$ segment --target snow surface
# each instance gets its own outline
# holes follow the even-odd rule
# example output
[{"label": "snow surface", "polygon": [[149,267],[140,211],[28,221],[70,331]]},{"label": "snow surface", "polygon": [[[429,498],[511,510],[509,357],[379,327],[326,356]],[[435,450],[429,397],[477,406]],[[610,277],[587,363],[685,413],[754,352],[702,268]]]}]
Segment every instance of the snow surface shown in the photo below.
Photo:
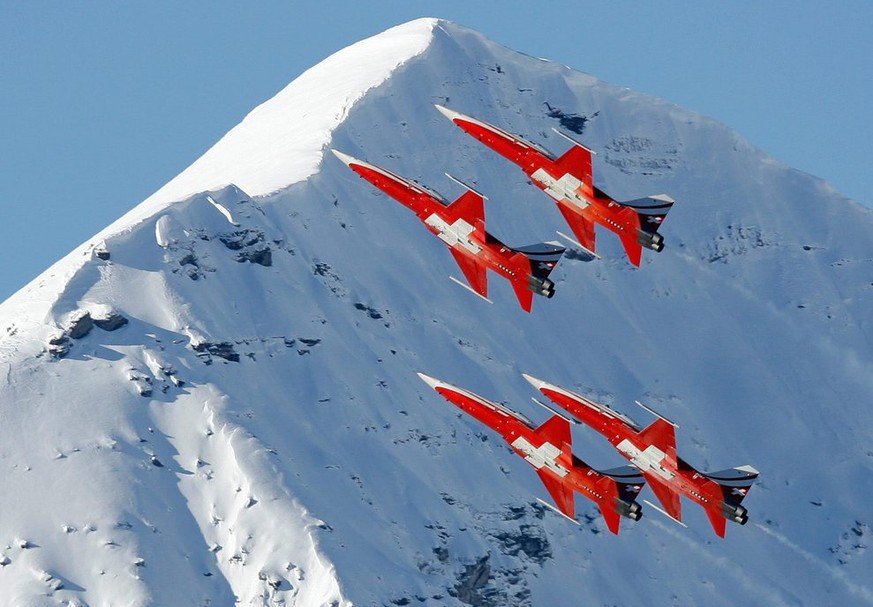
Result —
[{"label": "snow surface", "polygon": [[233,183],[253,196],[264,195],[305,179],[316,171],[322,159],[323,150],[333,131],[346,117],[351,107],[371,89],[385,81],[397,67],[423,51],[431,41],[435,19],[419,19],[393,28],[341,50],[302,74],[271,99],[257,107],[193,164],[143,202],[57,263],[11,298],[5,307],[16,316],[27,315],[40,323],[45,321],[44,297],[62,289],[69,278],[86,261],[97,242],[128,229],[147,219],[168,205],[199,193]]},{"label": "snow surface", "polygon": [[[383,72],[347,84],[340,103],[314,107],[304,119],[275,98],[259,108],[258,153],[287,155],[287,176],[251,160],[252,147],[229,137],[216,146],[223,161],[200,161],[205,182],[185,179],[150,198],[0,307],[0,496],[0,605],[502,605],[873,604],[870,501],[873,496],[873,334],[873,212],[843,198],[824,182],[774,161],[726,127],[704,117],[558,65],[515,53],[453,23],[421,19],[376,37]],[[632,402],[638,398],[679,424],[678,451],[705,471],[751,463],[762,473],[746,500],[751,520],[716,539],[701,509],[686,500],[684,529],[647,507],[644,518],[611,536],[592,505],[578,497],[578,528],[536,502],[548,496],[534,473],[491,432],[460,414],[418,379],[421,371],[543,420],[523,371],[589,396],[646,423]],[[446,249],[413,216],[322,151],[327,145],[408,176],[452,199],[462,192],[443,173],[457,176],[488,196],[488,230],[513,246],[545,240],[566,227],[552,202],[514,167],[457,129],[432,107],[435,102],[493,123],[561,153],[567,144],[550,129],[563,126],[598,152],[594,167],[598,185],[619,199],[664,192],[678,200],[663,228],[667,248],[631,268],[614,234],[599,232],[598,261],[572,250],[554,271],[556,297],[536,299],[530,316],[520,311],[507,282],[491,277],[491,306],[446,279],[458,271]],[[605,469],[626,463],[594,431],[574,428],[574,452],[590,464]],[[347,77],[369,69],[373,55],[362,42],[306,72]],[[307,85],[312,97],[336,98],[322,75]],[[307,146],[288,150],[284,128],[294,129]]]}]

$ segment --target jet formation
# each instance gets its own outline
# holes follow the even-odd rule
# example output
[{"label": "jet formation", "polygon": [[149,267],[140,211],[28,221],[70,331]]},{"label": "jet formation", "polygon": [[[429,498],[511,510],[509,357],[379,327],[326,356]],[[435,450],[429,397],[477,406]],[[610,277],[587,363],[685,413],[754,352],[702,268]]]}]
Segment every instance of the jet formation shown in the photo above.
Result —
[{"label": "jet formation", "polygon": [[[666,193],[626,202],[617,202],[592,183],[592,151],[560,131],[555,130],[573,144],[562,156],[557,157],[535,144],[487,123],[436,104],[437,109],[459,127],[520,167],[534,184],[554,199],[576,239],[557,233],[595,256],[595,223],[618,234],[631,264],[640,266],[643,247],[660,252],[664,247],[664,238],[658,231],[674,201]],[[336,150],[330,150],[350,169],[388,195],[412,210],[427,227],[447,245],[474,293],[488,301],[487,270],[491,270],[509,279],[522,308],[527,312],[531,312],[533,293],[550,298],[555,294],[554,283],[548,277],[566,248],[554,241],[516,248],[508,246],[484,230],[484,196],[448,174],[446,175],[468,191],[452,203],[425,187],[390,171]]]},{"label": "jet formation", "polygon": [[643,247],[659,252],[664,249],[664,239],[658,230],[675,201],[667,195],[662,194],[625,202],[617,202],[593,184],[592,150],[560,131],[554,131],[572,143],[571,148],[561,156],[557,157],[539,146],[487,123],[436,104],[438,110],[460,128],[521,168],[532,182],[555,200],[560,211],[578,240],[576,244],[595,255],[595,224],[601,225],[619,236],[630,262],[635,266],[640,266]]},{"label": "jet formation", "polygon": [[509,280],[521,306],[526,312],[530,312],[534,293],[551,299],[555,292],[554,284],[548,277],[566,249],[556,241],[517,248],[510,247],[485,231],[484,196],[457,180],[452,179],[468,190],[453,202],[448,203],[438,194],[380,167],[352,157],[336,150],[331,150],[340,160],[361,177],[414,212],[430,231],[446,244],[474,292],[488,301],[487,268]]},{"label": "jet formation", "polygon": [[760,472],[748,465],[711,473],[700,472],[676,455],[675,424],[639,402],[638,403],[658,418],[644,429],[627,416],[573,392],[525,374],[526,380],[548,398],[604,437],[640,471],[668,516],[681,523],[682,516],[680,496],[684,496],[702,506],[716,534],[724,538],[727,520],[744,525],[748,520],[748,511],[740,505]]},{"label": "jet formation", "polygon": [[618,534],[622,516],[637,521],[642,517],[642,508],[635,499],[645,482],[638,470],[629,466],[603,471],[596,470],[572,454],[571,422],[565,417],[556,413],[538,427],[519,413],[471,392],[418,372],[419,377],[444,398],[500,435],[513,451],[533,466],[561,514],[575,522],[574,492],[578,492],[597,504],[610,532]]},{"label": "jet formation", "polygon": [[[657,418],[644,428],[623,414],[576,393],[528,375],[523,377],[545,396],[568,413],[569,417],[535,399],[553,415],[538,426],[513,409],[419,372],[419,377],[441,396],[501,436],[516,454],[533,466],[555,505],[552,509],[575,522],[575,493],[596,503],[610,532],[618,534],[622,517],[636,521],[642,517],[642,507],[635,499],[646,484],[650,487],[663,508],[642,500],[682,525],[681,496],[702,506],[717,536],[724,538],[727,520],[745,525],[749,514],[741,503],[760,473],[748,465],[711,473],[698,471],[676,454],[676,424],[642,404],[638,403]],[[560,131],[554,130],[572,144],[560,157],[533,143],[485,122],[437,104],[436,108],[458,127],[521,168],[530,181],[554,200],[576,239],[557,233],[596,257],[595,228],[596,224],[617,234],[631,264],[640,267],[643,247],[660,253],[664,247],[664,238],[658,231],[675,201],[665,193],[620,203],[593,184],[592,150]],[[447,173],[448,177],[467,190],[452,203],[418,183],[334,149],[334,155],[364,180],[413,211],[429,231],[446,244],[469,284],[467,288],[488,302],[488,269],[508,279],[523,310],[530,313],[534,294],[552,298],[556,286],[549,277],[566,249],[556,241],[515,248],[506,245],[485,230],[484,196]],[[572,453],[571,423],[584,424],[604,436],[631,465],[604,471],[594,469]]]},{"label": "jet formation", "polygon": [[[561,514],[575,522],[574,492],[580,493],[598,506],[610,532],[618,534],[621,516],[637,521],[642,517],[642,508],[635,498],[647,483],[665,510],[643,500],[682,525],[681,495],[702,506],[716,534],[724,539],[727,520],[743,525],[748,522],[748,512],[741,504],[759,473],[755,468],[747,465],[712,473],[700,472],[676,455],[675,424],[641,404],[658,418],[644,429],[627,416],[572,392],[526,374],[523,378],[573,417],[568,417],[533,399],[552,413],[552,417],[537,427],[520,413],[471,392],[418,372],[421,379],[447,400],[496,432],[508,443],[514,452],[534,467]],[[594,469],[572,453],[571,422],[584,424],[603,435],[632,465],[603,471]]]}]

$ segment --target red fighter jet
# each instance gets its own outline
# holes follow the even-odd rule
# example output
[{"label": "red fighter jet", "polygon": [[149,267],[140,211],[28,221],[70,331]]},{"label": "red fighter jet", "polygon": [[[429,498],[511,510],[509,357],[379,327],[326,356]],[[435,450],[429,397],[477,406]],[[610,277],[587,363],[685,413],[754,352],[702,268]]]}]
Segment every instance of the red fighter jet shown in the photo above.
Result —
[{"label": "red fighter jet", "polygon": [[560,131],[554,131],[574,144],[568,151],[558,158],[539,146],[487,123],[436,104],[437,109],[463,130],[520,167],[534,184],[555,200],[559,209],[578,240],[577,244],[595,256],[595,223],[615,232],[619,237],[630,261],[635,267],[640,265],[643,246],[660,253],[664,246],[663,238],[658,229],[675,201],[665,194],[624,202],[616,202],[592,183],[592,151]]},{"label": "red fighter jet", "polygon": [[469,190],[450,204],[437,194],[384,169],[357,159],[336,150],[331,151],[358,175],[413,211],[429,230],[447,244],[473,291],[487,301],[487,282],[486,269],[490,269],[509,280],[523,309],[530,313],[534,293],[550,298],[554,295],[554,283],[547,278],[566,249],[557,242],[544,243],[518,248],[510,248],[484,230],[484,197],[454,178],[448,177]]},{"label": "red fighter jet", "polygon": [[419,377],[447,400],[496,432],[510,445],[513,451],[533,466],[557,506],[558,511],[575,522],[574,491],[584,495],[597,504],[610,531],[617,535],[622,516],[638,521],[642,515],[642,508],[634,499],[646,482],[636,469],[628,466],[602,472],[595,470],[574,456],[571,451],[571,435],[570,422],[564,417],[554,412],[552,417],[538,427],[520,414],[506,407],[487,400],[473,393],[420,373]]},{"label": "red fighter jet", "polygon": [[747,510],[740,504],[760,472],[748,465],[713,473],[704,473],[696,470],[676,455],[675,425],[639,402],[640,406],[659,417],[652,424],[643,429],[631,419],[618,412],[575,393],[524,374],[525,379],[546,396],[590,427],[605,436],[618,451],[640,470],[669,516],[681,524],[681,510],[680,493],[703,506],[717,536],[724,538],[727,519],[743,525],[749,520]]}]

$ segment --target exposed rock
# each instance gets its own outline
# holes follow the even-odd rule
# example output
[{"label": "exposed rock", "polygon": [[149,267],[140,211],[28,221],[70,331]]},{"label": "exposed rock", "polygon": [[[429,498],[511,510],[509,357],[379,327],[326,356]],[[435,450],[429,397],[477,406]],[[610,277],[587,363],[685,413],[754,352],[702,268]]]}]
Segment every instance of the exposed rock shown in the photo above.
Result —
[{"label": "exposed rock", "polygon": [[547,115],[552,118],[557,118],[561,126],[566,129],[578,134],[583,134],[587,122],[600,114],[596,112],[590,116],[584,116],[573,113],[564,113],[561,109],[551,106],[548,102],[544,102],[547,108]]},{"label": "exposed rock", "polygon": [[234,345],[229,342],[211,343],[213,342],[203,342],[196,344],[192,344],[192,348],[199,353],[201,359],[207,364],[211,364],[211,356],[216,356],[232,362],[239,362],[240,358],[238,353],[234,349]]},{"label": "exposed rock", "polygon": [[265,241],[265,237],[263,232],[259,230],[249,229],[244,229],[217,235],[219,239],[228,249],[239,252],[234,259],[239,263],[247,262],[254,263],[265,266],[272,266],[272,252],[269,246]]},{"label": "exposed rock", "polygon": [[489,592],[486,587],[491,577],[491,568],[489,564],[490,555],[486,555],[473,564],[465,566],[464,572],[459,576],[457,585],[449,592],[460,601],[473,607],[495,607],[500,604],[499,597],[494,596],[495,592]]},{"label": "exposed rock", "polygon": [[272,264],[272,253],[270,247],[263,247],[265,248],[247,251],[241,251],[235,258],[238,263],[246,262],[255,263],[269,268]]},{"label": "exposed rock", "polygon": [[112,311],[106,316],[98,318],[93,318],[93,323],[99,328],[106,331],[114,331],[128,323],[128,319],[119,313],[114,311]]},{"label": "exposed rock", "polygon": [[94,325],[93,319],[88,311],[80,310],[70,316],[70,324],[66,331],[70,338],[75,339],[80,339],[86,336],[92,329]]},{"label": "exposed rock", "polygon": [[70,351],[72,344],[69,338],[66,334],[62,333],[54,337],[50,338],[49,342],[48,351],[54,358],[59,359],[65,357]]},{"label": "exposed rock", "polygon": [[354,306],[358,310],[366,312],[368,316],[372,319],[378,320],[383,318],[382,314],[375,309],[365,304],[361,303],[355,303]]},{"label": "exposed rock", "polygon": [[503,552],[508,555],[515,556],[523,552],[528,558],[541,565],[548,559],[552,557],[551,547],[545,534],[540,527],[532,525],[522,524],[517,533],[509,532],[494,533],[494,537],[500,541],[503,547]]}]

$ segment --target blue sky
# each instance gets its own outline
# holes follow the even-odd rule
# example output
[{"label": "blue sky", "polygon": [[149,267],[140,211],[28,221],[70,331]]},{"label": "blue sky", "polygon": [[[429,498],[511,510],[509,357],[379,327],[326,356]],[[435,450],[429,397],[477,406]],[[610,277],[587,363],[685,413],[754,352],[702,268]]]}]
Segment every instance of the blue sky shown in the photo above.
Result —
[{"label": "blue sky", "polygon": [[589,2],[580,0],[473,2],[469,0],[356,2],[351,0],[230,2],[226,1],[76,2],[41,3],[0,0],[0,210],[0,238],[8,250],[0,267],[0,302],[64,255],[152,193],[195,160],[251,110],[330,53],[397,24],[425,15],[446,18],[480,31],[494,41],[523,52],[560,62],[608,81],[654,95],[721,120],[774,157],[827,180],[847,196],[873,207],[873,40],[873,1],[849,0],[829,4],[807,1]]}]

